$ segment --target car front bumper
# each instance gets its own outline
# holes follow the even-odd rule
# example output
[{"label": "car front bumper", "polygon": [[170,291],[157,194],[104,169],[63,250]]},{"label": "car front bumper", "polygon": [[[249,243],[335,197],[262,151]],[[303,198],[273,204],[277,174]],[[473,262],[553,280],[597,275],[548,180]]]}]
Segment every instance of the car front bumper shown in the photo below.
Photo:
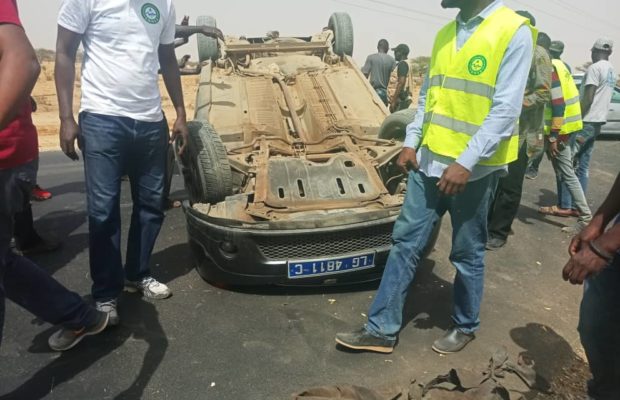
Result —
[{"label": "car front bumper", "polygon": [[[263,229],[240,226],[228,226],[222,221],[207,217],[193,209],[186,202],[184,206],[190,247],[195,258],[198,272],[207,281],[232,285],[274,285],[299,286],[336,285],[365,282],[380,279],[391,245],[391,235],[396,215],[355,223],[335,226],[300,229]],[[369,269],[348,271],[332,275],[314,276],[294,279],[288,278],[288,264],[289,260],[302,261],[312,261],[361,254],[375,253],[375,266]]]}]

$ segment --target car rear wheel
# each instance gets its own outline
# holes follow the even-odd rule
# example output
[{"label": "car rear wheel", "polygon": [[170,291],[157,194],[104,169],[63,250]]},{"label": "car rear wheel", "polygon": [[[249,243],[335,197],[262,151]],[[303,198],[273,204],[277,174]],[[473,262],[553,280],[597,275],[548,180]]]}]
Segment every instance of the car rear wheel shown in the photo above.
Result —
[{"label": "car rear wheel", "polygon": [[[200,62],[203,62],[209,60],[215,61],[219,58],[219,54],[218,43],[216,39],[208,37],[200,33],[197,36],[198,54]],[[199,26],[217,27],[217,23],[215,18],[210,16],[198,16],[196,20],[196,25]]]},{"label": "car rear wheel", "polygon": [[206,203],[213,204],[222,201],[228,196],[232,194],[232,174],[225,147],[213,127],[208,122],[192,121],[188,123],[189,133],[189,141],[184,158],[184,176],[191,203]]},{"label": "car rear wheel", "polygon": [[333,31],[334,35],[333,49],[335,53],[341,56],[347,55],[352,57],[354,44],[354,38],[353,25],[350,17],[347,13],[337,12],[331,15],[328,25],[329,29]]},{"label": "car rear wheel", "polygon": [[416,109],[407,109],[398,111],[388,116],[384,121],[379,130],[378,138],[389,140],[393,139],[400,142],[404,142],[406,135],[406,128],[410,123],[414,121],[416,113]]}]

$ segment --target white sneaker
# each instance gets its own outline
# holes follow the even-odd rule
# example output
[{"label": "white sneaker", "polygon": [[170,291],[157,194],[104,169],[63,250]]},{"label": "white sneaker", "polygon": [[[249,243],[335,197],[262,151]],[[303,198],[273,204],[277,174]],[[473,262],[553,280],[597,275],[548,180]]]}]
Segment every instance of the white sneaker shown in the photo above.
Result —
[{"label": "white sneaker", "polygon": [[117,310],[117,299],[112,300],[100,302],[96,302],[96,310],[107,313],[109,317],[108,325],[112,326],[116,326],[120,324],[120,319]]},{"label": "white sneaker", "polygon": [[141,280],[136,282],[132,281],[126,281],[125,286],[125,290],[129,292],[134,293],[140,291],[145,297],[153,299],[164,299],[170,297],[172,294],[171,290],[164,284],[159,282],[152,277],[146,277]]}]

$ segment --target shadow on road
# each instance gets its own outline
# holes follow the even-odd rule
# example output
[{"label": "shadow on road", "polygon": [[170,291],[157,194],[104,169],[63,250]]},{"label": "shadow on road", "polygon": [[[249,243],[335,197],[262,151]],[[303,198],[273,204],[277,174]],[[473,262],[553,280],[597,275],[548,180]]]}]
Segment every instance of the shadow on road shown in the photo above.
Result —
[{"label": "shadow on road", "polygon": [[425,330],[437,328],[444,330],[449,329],[452,324],[450,316],[452,315],[452,297],[453,283],[443,280],[433,273],[435,262],[431,260],[424,260],[419,266],[416,272],[416,276],[408,294],[403,312],[403,329],[410,321],[415,328]]},{"label": "shadow on road", "polygon": [[[123,374],[132,375],[137,371],[136,377],[129,387],[115,396],[115,400],[143,398],[143,392],[162,361],[168,346],[168,341],[159,321],[158,314],[154,305],[134,295],[120,297],[119,312],[121,319],[121,326],[112,327],[100,335],[85,338],[77,347],[62,354],[37,372],[12,392],[0,396],[0,400],[41,399],[53,392],[54,388],[66,382],[71,381],[79,374],[94,366],[101,360],[125,345],[129,338],[147,343],[148,347],[142,359],[142,365],[131,365],[133,358],[128,356],[123,357]],[[35,353],[50,352],[47,343],[48,338],[56,329],[51,328],[36,336],[28,352]],[[80,398],[99,398],[103,396],[103,388],[93,388],[85,384],[84,393]]]},{"label": "shadow on road", "polygon": [[153,275],[160,281],[164,283],[170,283],[176,279],[186,275],[194,269],[194,262],[190,253],[190,249],[188,245],[184,243],[171,246],[154,254],[151,259],[151,267],[153,271]]},{"label": "shadow on road", "polygon": [[68,264],[79,254],[88,248],[88,233],[70,235],[87,222],[87,215],[85,211],[64,210],[50,213],[40,218],[36,223],[37,229],[44,237],[61,242],[62,246],[59,250],[47,254],[32,256],[33,260],[43,267],[51,274],[53,274]]},{"label": "shadow on road", "polygon": [[74,182],[62,184],[52,187],[45,188],[49,191],[56,197],[66,194],[71,193],[86,193],[85,185],[83,180]]},{"label": "shadow on road", "polygon": [[580,398],[585,398],[585,385],[589,373],[587,365],[573,350],[570,344],[550,327],[536,323],[530,323],[525,326],[512,329],[510,335],[514,342],[525,350],[521,355],[524,359],[533,361],[537,377],[536,387],[546,392],[550,392],[561,399]]}]

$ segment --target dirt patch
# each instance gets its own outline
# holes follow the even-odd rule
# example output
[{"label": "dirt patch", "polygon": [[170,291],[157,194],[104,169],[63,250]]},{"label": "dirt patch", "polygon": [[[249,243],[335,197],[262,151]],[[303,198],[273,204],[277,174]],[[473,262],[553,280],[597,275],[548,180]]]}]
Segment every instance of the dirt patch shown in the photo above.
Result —
[{"label": "dirt patch", "polygon": [[[42,151],[55,150],[59,148],[57,135],[59,127],[58,110],[58,103],[55,86],[54,77],[54,62],[45,61],[41,63],[41,73],[34,89],[32,95],[38,105],[38,109],[33,115],[33,120],[39,132],[39,146]],[[182,76],[182,84],[186,107],[189,118],[193,117],[195,106],[195,91],[199,78],[198,76]],[[174,109],[161,78],[160,79],[160,90],[162,94],[162,102],[165,113],[170,116],[175,116]],[[74,109],[76,116],[79,109],[80,99],[80,76],[79,72],[80,66],[76,66],[76,83],[74,97]],[[173,120],[169,121],[172,125]]]}]

